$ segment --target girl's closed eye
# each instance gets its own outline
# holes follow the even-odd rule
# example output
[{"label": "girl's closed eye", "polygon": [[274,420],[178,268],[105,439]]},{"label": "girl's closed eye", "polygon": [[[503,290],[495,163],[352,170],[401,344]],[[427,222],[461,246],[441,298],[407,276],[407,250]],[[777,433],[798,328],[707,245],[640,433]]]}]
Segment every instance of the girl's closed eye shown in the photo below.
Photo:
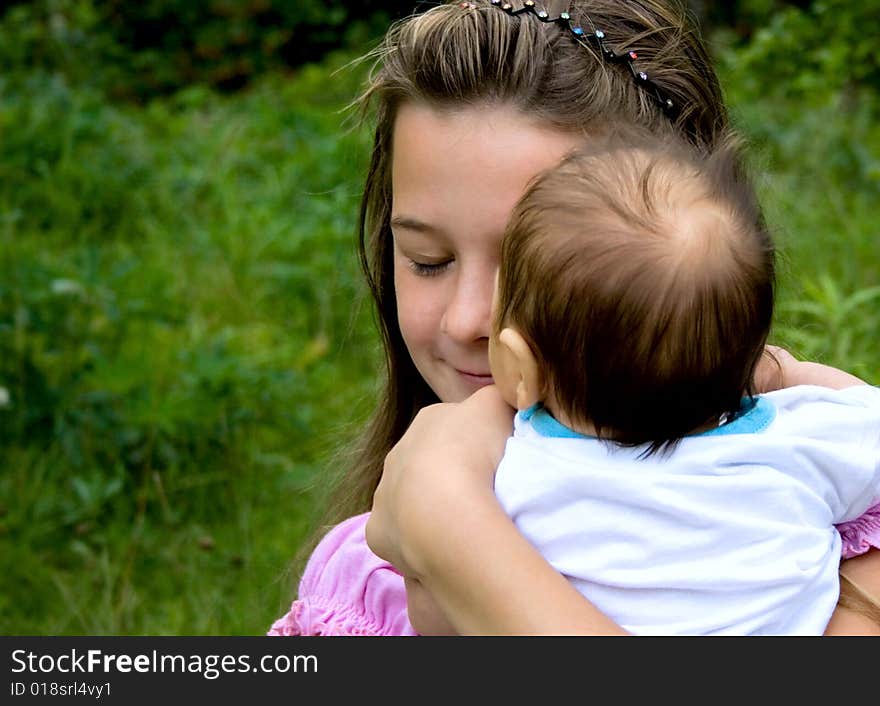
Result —
[{"label": "girl's closed eye", "polygon": [[444,272],[455,261],[452,259],[434,263],[417,261],[409,258],[409,267],[417,276],[424,277],[431,277],[436,276]]}]

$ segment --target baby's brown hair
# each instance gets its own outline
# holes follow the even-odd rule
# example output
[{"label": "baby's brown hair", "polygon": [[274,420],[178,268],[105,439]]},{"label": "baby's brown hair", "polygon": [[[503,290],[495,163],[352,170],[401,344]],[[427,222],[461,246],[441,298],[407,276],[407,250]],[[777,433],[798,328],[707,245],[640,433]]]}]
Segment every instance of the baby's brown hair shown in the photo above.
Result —
[{"label": "baby's brown hair", "polygon": [[647,455],[662,450],[698,428],[739,414],[744,395],[753,395],[753,374],[764,348],[772,321],[775,276],[774,249],[754,190],[744,168],[738,141],[730,137],[708,154],[673,138],[662,138],[629,128],[593,140],[535,180],[514,210],[503,241],[495,329],[514,325],[529,343],[544,374],[545,389],[573,423],[591,422],[599,436],[629,446],[648,444]]}]

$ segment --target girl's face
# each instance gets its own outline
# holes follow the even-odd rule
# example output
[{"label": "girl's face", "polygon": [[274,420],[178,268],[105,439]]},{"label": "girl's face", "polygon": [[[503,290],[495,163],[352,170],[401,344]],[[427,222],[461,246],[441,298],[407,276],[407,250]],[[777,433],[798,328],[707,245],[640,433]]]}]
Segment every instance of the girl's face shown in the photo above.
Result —
[{"label": "girl's face", "polygon": [[417,369],[442,402],[460,402],[481,387],[492,383],[488,357],[491,303],[502,238],[509,215],[533,176],[554,165],[584,139],[579,135],[543,127],[510,106],[473,106],[453,112],[442,112],[424,105],[404,104],[398,111],[393,140],[391,229],[393,233],[394,277],[398,316],[402,336]]}]

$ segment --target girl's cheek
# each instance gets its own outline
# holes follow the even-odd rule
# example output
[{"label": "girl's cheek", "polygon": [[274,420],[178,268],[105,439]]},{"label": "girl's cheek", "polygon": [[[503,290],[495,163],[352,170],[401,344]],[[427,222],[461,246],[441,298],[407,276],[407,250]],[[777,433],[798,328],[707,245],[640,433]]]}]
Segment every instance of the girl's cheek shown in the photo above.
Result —
[{"label": "girl's cheek", "polygon": [[411,272],[397,274],[395,278],[398,315],[401,331],[408,344],[432,339],[440,335],[447,288],[440,278],[420,277]]}]

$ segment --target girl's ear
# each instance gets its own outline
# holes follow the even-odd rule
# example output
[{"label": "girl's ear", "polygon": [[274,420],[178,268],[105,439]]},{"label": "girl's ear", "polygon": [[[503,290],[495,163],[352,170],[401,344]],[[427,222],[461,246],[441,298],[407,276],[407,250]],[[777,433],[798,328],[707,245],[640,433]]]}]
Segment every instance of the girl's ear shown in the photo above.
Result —
[{"label": "girl's ear", "polygon": [[498,342],[507,349],[510,359],[514,366],[514,371],[518,379],[516,386],[516,407],[520,410],[524,410],[543,400],[544,380],[536,358],[529,344],[518,330],[509,327],[503,329],[498,336]]}]

